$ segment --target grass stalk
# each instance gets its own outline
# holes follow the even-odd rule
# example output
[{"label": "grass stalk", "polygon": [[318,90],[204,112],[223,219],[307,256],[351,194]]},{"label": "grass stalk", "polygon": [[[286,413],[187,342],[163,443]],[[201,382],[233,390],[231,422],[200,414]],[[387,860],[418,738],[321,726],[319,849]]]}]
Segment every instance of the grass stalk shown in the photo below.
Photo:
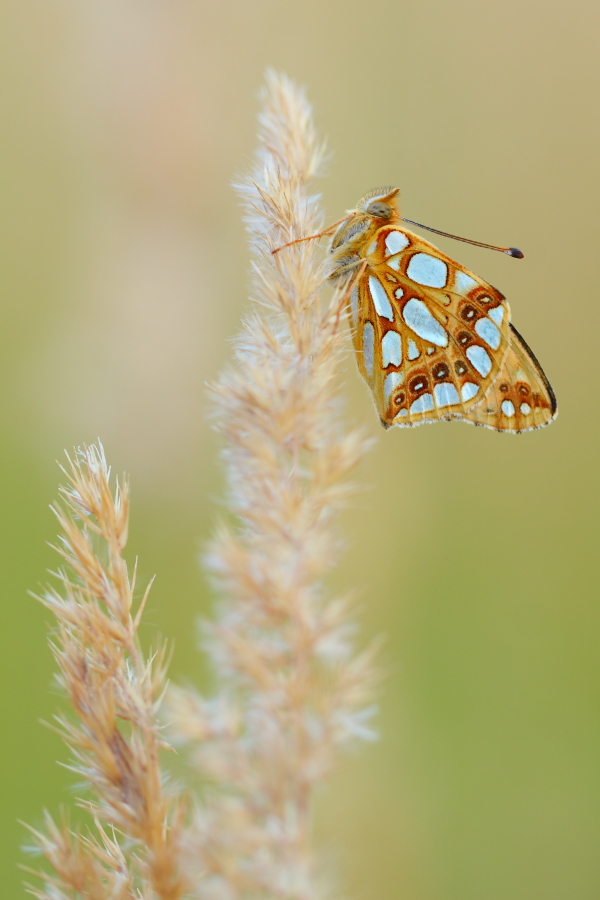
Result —
[{"label": "grass stalk", "polygon": [[314,793],[335,764],[341,749],[353,739],[374,736],[366,724],[373,676],[371,650],[357,654],[353,648],[351,610],[346,599],[328,597],[322,581],[340,555],[340,543],[333,520],[352,488],[347,477],[366,447],[358,431],[343,431],[335,373],[347,339],[342,324],[343,293],[323,290],[328,270],[314,241],[296,244],[273,256],[272,249],[319,230],[322,221],[316,198],[308,193],[308,183],[319,167],[323,155],[304,93],[285,77],[270,72],[262,98],[257,159],[251,175],[237,186],[244,204],[252,261],[254,306],[235,341],[235,362],[212,387],[214,421],[222,439],[230,522],[220,526],[205,560],[221,600],[214,620],[205,624],[203,644],[212,662],[217,690],[208,698],[185,688],[172,693],[170,716],[177,742],[188,745],[201,779],[209,784],[193,825],[186,833],[187,859],[192,872],[204,875],[197,895],[208,900],[260,897],[307,900],[321,896],[311,824]]}]

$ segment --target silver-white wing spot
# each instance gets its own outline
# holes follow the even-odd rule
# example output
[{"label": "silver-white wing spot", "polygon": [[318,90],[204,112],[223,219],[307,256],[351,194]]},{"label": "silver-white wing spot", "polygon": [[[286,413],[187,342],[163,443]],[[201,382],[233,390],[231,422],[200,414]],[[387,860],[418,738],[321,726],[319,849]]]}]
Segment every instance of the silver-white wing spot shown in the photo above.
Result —
[{"label": "silver-white wing spot", "polygon": [[416,344],[413,340],[409,338],[408,341],[408,346],[407,355],[409,360],[413,360],[418,358],[420,356],[420,352]]},{"label": "silver-white wing spot", "polygon": [[492,309],[488,310],[488,314],[489,318],[493,320],[497,324],[495,325],[501,326],[504,314],[504,309],[501,304]]},{"label": "silver-white wing spot", "polygon": [[478,320],[475,324],[475,331],[492,349],[496,350],[500,345],[501,338],[499,330],[496,326],[490,319],[483,317]]},{"label": "silver-white wing spot", "polygon": [[459,402],[459,397],[455,386],[450,382],[442,382],[436,384],[434,388],[434,394],[436,405],[440,407],[453,405]]},{"label": "silver-white wing spot", "polygon": [[477,282],[472,277],[461,271],[457,270],[455,274],[455,288],[458,293],[464,295],[470,292],[473,288],[477,286]]},{"label": "silver-white wing spot", "polygon": [[520,405],[520,410],[523,415],[528,415],[531,411],[531,407],[525,402]]},{"label": "silver-white wing spot", "polygon": [[404,292],[403,288],[399,287],[394,290],[394,295],[397,299],[401,299],[404,294]]},{"label": "silver-white wing spot", "polygon": [[462,400],[466,402],[473,398],[477,394],[479,390],[479,386],[471,382],[466,382],[461,389],[461,394]]},{"label": "silver-white wing spot", "polygon": [[374,357],[374,329],[372,324],[367,321],[363,327],[363,362],[366,370],[370,377],[373,373]]},{"label": "silver-white wing spot", "polygon": [[351,312],[352,322],[353,327],[356,327],[358,319],[358,310],[359,304],[358,289],[357,285],[352,291],[350,297]]},{"label": "silver-white wing spot", "polygon": [[384,395],[386,402],[389,400],[389,396],[396,387],[404,381],[404,372],[390,372],[386,377],[384,381]]},{"label": "silver-white wing spot", "polygon": [[412,298],[405,304],[402,314],[404,320],[408,326],[413,331],[421,338],[441,347],[446,347],[448,344],[448,335],[441,325],[430,312],[425,303],[416,298]]},{"label": "silver-white wing spot", "polygon": [[393,311],[385,290],[379,280],[373,276],[369,276],[369,287],[372,299],[376,310],[379,315],[393,322]]},{"label": "silver-white wing spot", "polygon": [[509,400],[504,400],[501,405],[502,412],[509,418],[515,415],[515,411],[513,403]]},{"label": "silver-white wing spot", "polygon": [[484,377],[487,377],[492,368],[492,362],[488,354],[485,349],[477,345],[473,345],[467,348],[466,353],[467,357],[476,370]]},{"label": "silver-white wing spot", "polygon": [[425,393],[412,403],[410,410],[410,414],[421,413],[431,411],[434,407],[433,397],[431,393]]},{"label": "silver-white wing spot", "polygon": [[407,270],[407,275],[415,282],[422,285],[439,288],[443,288],[446,283],[448,275],[448,269],[446,263],[442,260],[425,253],[417,253],[411,257]]},{"label": "silver-white wing spot", "polygon": [[390,365],[400,366],[402,357],[402,353],[401,340],[400,336],[397,332],[390,330],[384,336],[381,343],[382,351],[382,366],[385,368]]},{"label": "silver-white wing spot", "polygon": [[403,232],[397,231],[391,231],[386,235],[385,243],[387,255],[392,256],[400,252],[410,244],[409,240]]}]

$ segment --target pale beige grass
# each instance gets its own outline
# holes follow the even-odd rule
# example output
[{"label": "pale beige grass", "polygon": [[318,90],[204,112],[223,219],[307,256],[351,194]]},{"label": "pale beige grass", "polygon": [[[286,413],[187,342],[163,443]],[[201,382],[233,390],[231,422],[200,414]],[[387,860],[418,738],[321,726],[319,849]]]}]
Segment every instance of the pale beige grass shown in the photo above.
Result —
[{"label": "pale beige grass", "polygon": [[167,746],[160,732],[157,710],[165,688],[165,646],[161,644],[153,656],[145,659],[139,644],[137,633],[147,592],[134,615],[135,571],[131,579],[123,555],[128,533],[129,491],[126,480],[111,491],[109,470],[101,444],[81,449],[64,471],[69,483],[61,490],[63,502],[52,507],[61,528],[57,549],[65,564],[56,574],[61,589],[50,587],[39,599],[57,619],[50,645],[58,666],[58,683],[70,701],[74,715],[57,716],[57,728],[72,753],[71,768],[92,793],[80,802],[96,820],[96,831],[85,836],[46,816],[46,832],[33,831],[37,844],[56,872],[53,876],[41,874],[46,886],[31,891],[40,899],[157,897],[161,900],[179,900],[187,886],[179,870],[179,843],[182,821],[182,802],[165,787],[158,751]]},{"label": "pale beige grass", "polygon": [[245,206],[253,269],[253,305],[235,342],[234,363],[212,387],[214,421],[223,441],[229,517],[219,528],[207,555],[207,565],[220,598],[214,620],[205,623],[203,642],[214,671],[214,692],[207,697],[190,688],[171,690],[167,714],[173,741],[186,748],[200,788],[193,812],[184,824],[184,803],[166,789],[158,755],[163,744],[156,713],[165,684],[164,647],[152,659],[143,658],[136,635],[143,603],[133,615],[134,585],[122,556],[127,534],[128,494],[126,484],[111,494],[108,469],[101,447],[86,448],[69,466],[63,508],[55,510],[63,533],[59,547],[71,574],[59,572],[61,591],[50,589],[41,599],[58,619],[53,645],[62,685],[74,708],[76,718],[61,718],[60,729],[74,756],[74,770],[93,792],[85,802],[96,820],[96,833],[84,836],[48,819],[46,831],[35,836],[55,872],[35,894],[45,900],[148,898],[176,900],[186,894],[204,900],[312,900],[326,895],[312,823],[315,793],[353,739],[371,739],[372,648],[359,653],[354,649],[352,608],[346,597],[330,597],[323,581],[341,554],[334,518],[353,488],[347,478],[366,447],[361,434],[343,429],[336,370],[346,347],[344,292],[324,290],[328,272],[316,242],[297,243],[274,256],[272,249],[319,230],[321,214],[307,187],[323,156],[304,94],[286,78],[270,72],[263,95],[257,160],[252,174],[238,186]]},{"label": "pale beige grass", "polygon": [[322,579],[339,558],[340,542],[333,523],[352,486],[346,478],[366,447],[358,431],[343,431],[336,371],[346,340],[344,293],[323,290],[328,270],[316,242],[303,242],[272,255],[273,248],[318,231],[322,221],[316,197],[308,195],[308,184],[323,158],[305,95],[286,78],[270,72],[263,95],[257,161],[251,176],[237,186],[245,205],[254,277],[253,308],[235,342],[235,363],[212,388],[214,418],[225,445],[223,455],[228,487],[227,506],[235,519],[222,525],[206,558],[221,600],[216,619],[205,627],[204,646],[212,661],[218,691],[208,699],[189,689],[173,692],[170,712],[175,738],[188,746],[201,778],[212,785],[185,837],[191,871],[205,874],[197,895],[208,900],[291,898],[307,900],[323,896],[312,832],[313,796],[350,740],[374,736],[367,726],[372,679],[371,650],[358,655],[353,648],[351,611],[345,599],[328,597]]}]

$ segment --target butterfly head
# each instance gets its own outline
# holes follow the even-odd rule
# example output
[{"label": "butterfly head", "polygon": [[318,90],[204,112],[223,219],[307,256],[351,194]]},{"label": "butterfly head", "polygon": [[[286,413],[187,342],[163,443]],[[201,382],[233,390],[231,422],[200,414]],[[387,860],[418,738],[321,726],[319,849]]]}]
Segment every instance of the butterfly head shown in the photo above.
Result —
[{"label": "butterfly head", "polygon": [[388,186],[370,191],[359,201],[355,209],[349,210],[347,217],[342,222],[332,238],[331,249],[333,251],[363,239],[366,233],[372,230],[373,226],[378,227],[398,215],[395,198],[399,191],[398,188]]},{"label": "butterfly head", "polygon": [[370,190],[357,204],[357,210],[373,219],[377,219],[388,220],[398,213],[396,203],[396,197],[400,189],[390,186]]}]

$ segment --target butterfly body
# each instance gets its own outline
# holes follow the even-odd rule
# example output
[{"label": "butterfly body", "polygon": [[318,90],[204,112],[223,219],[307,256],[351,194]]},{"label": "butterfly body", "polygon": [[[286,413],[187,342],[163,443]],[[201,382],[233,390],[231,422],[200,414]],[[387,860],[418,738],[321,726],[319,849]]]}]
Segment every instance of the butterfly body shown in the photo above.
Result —
[{"label": "butterfly body", "polygon": [[370,388],[383,425],[408,427],[436,421],[456,419],[502,431],[517,433],[546,425],[556,416],[556,402],[551,388],[537,360],[510,323],[510,309],[503,294],[418,235],[406,228],[396,208],[396,188],[383,188],[368,193],[341,223],[331,241],[332,278],[349,282],[349,312],[358,367]]}]

